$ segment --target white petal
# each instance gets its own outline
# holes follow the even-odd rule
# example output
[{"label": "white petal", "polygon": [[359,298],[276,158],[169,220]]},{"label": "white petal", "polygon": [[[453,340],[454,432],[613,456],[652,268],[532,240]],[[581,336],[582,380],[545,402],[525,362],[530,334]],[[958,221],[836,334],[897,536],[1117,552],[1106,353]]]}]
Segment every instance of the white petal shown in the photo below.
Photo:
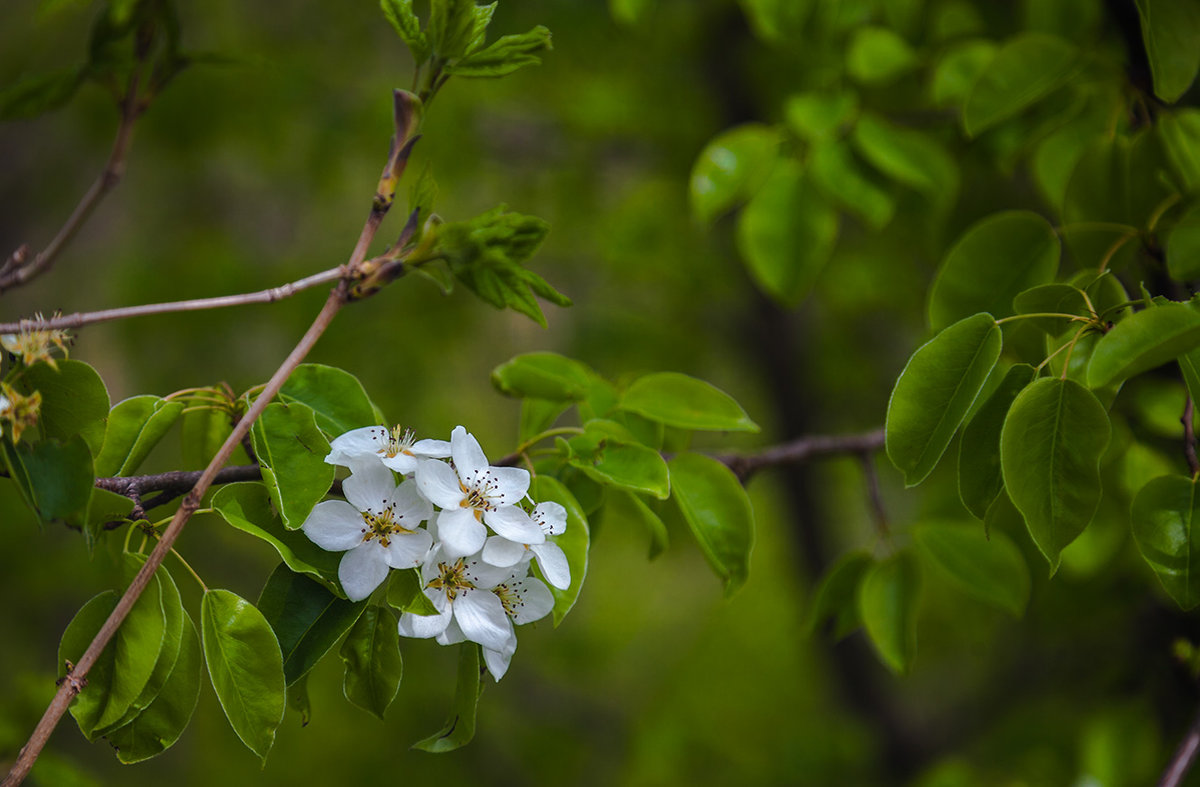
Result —
[{"label": "white petal", "polygon": [[338,576],[347,597],[352,601],[359,601],[368,597],[386,578],[389,568],[385,560],[384,550],[374,543],[364,543],[344,555],[339,565]]},{"label": "white petal", "polygon": [[419,457],[442,458],[446,458],[451,456],[451,442],[432,439],[422,439],[413,444],[410,450],[412,454]]},{"label": "white petal", "polygon": [[391,457],[381,456],[382,464],[402,475],[411,475],[416,471],[418,463],[417,458],[405,452],[401,452]]},{"label": "white petal", "polygon": [[453,614],[467,639],[487,647],[498,650],[503,649],[511,634],[511,623],[499,598],[493,593],[487,590],[463,590],[453,604]]},{"label": "white petal", "polygon": [[494,650],[490,648],[483,648],[484,661],[496,682],[506,673],[516,648],[517,640],[514,632],[509,646],[501,650]]},{"label": "white petal", "polygon": [[[417,638],[433,638],[442,634],[452,619],[453,610],[451,604],[446,604],[438,615],[423,616],[410,613],[403,613],[398,624],[399,635]],[[445,597],[437,593],[444,602]],[[436,598],[431,597],[432,600],[436,603]]]},{"label": "white petal", "polygon": [[364,523],[359,511],[345,501],[329,500],[317,504],[302,525],[302,529],[309,539],[327,551],[343,551],[354,548],[362,542]]},{"label": "white petal", "polygon": [[418,485],[415,481],[406,481],[401,483],[392,497],[394,521],[406,529],[413,530],[422,522],[431,518],[433,511],[431,503],[421,495]]},{"label": "white petal", "polygon": [[556,543],[547,542],[540,545],[535,545],[530,547],[536,558],[541,571],[549,583],[560,590],[565,590],[569,587],[571,582],[569,565],[564,552]]},{"label": "white petal", "polygon": [[451,454],[456,469],[463,479],[468,479],[488,468],[488,462],[484,453],[475,437],[466,431],[464,427],[460,425],[453,430],[451,436]]},{"label": "white petal", "polygon": [[401,569],[414,568],[422,564],[432,545],[432,538],[428,532],[422,529],[409,534],[400,534],[391,536],[389,546],[384,549],[386,563],[394,568]]},{"label": "white petal", "polygon": [[499,535],[509,540],[522,544],[539,544],[545,541],[545,535],[541,528],[522,510],[515,506],[504,506],[487,512],[484,516],[485,523],[489,526]]},{"label": "white petal", "polygon": [[437,460],[424,460],[418,464],[415,480],[423,496],[435,505],[443,509],[456,508],[465,496],[460,483],[458,474],[447,463]]},{"label": "white petal", "polygon": [[526,496],[531,482],[530,472],[522,468],[508,467],[492,467],[487,470],[488,479],[493,486],[487,495],[490,502],[496,506],[514,505]]},{"label": "white petal", "polygon": [[389,505],[397,487],[390,470],[381,463],[362,464],[356,463],[350,476],[343,481],[342,489],[347,501],[361,511],[379,514]]},{"label": "white petal", "polygon": [[490,589],[501,583],[510,579],[514,574],[514,567],[498,567],[483,561],[481,555],[473,555],[465,559],[467,564],[463,573],[464,578],[476,588],[483,589]]},{"label": "white petal", "polygon": [[325,459],[326,463],[338,465],[349,466],[352,460],[360,460],[374,456],[378,457],[380,451],[386,447],[388,436],[388,431],[385,427],[371,426],[352,430],[341,435],[333,440],[330,444],[331,452]]},{"label": "white petal", "polygon": [[461,629],[455,620],[451,619],[444,632],[437,636],[437,643],[446,646],[463,642],[466,638]]},{"label": "white petal", "polygon": [[548,535],[559,535],[565,531],[567,514],[566,510],[561,504],[551,501],[545,501],[536,506],[531,517],[543,530]]},{"label": "white petal", "polygon": [[486,528],[476,520],[473,510],[458,508],[443,511],[438,517],[437,522],[438,535],[445,557],[455,558],[473,554],[481,550],[486,540],[487,534]]},{"label": "white petal", "polygon": [[539,620],[551,612],[554,606],[554,599],[551,592],[544,583],[534,577],[528,577],[510,582],[509,587],[517,597],[518,602],[514,611],[513,620],[518,624],[524,624]]},{"label": "white petal", "polygon": [[491,565],[501,567],[508,567],[516,565],[525,555],[527,551],[526,545],[510,541],[500,536],[493,536],[488,538],[482,552],[482,557],[485,562]]}]

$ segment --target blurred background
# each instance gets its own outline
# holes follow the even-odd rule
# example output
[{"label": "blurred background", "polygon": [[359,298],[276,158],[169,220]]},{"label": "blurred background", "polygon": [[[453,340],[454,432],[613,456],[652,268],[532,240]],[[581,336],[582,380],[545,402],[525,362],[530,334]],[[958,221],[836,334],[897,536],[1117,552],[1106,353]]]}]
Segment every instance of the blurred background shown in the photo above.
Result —
[{"label": "blurred background", "polygon": [[[91,746],[65,718],[31,777],[36,784],[393,783],[411,781],[592,785],[753,784],[1136,784],[1154,779],[1191,715],[1196,693],[1166,653],[1173,636],[1197,627],[1162,600],[1136,552],[1106,547],[1092,563],[1047,581],[1037,557],[1032,605],[1021,622],[963,596],[936,576],[926,577],[918,659],[910,677],[888,674],[859,632],[836,644],[828,634],[806,635],[806,609],[822,570],[851,548],[873,548],[875,534],[860,463],[842,458],[761,473],[749,484],[758,526],[749,584],[728,601],[685,528],[671,521],[671,548],[649,562],[647,535],[617,519],[596,523],[587,584],[574,611],[556,631],[546,622],[524,630],[509,675],[483,692],[475,742],[447,756],[407,748],[441,727],[453,698],[455,653],[424,640],[403,642],[406,677],[383,725],[341,699],[341,662],[328,657],[311,676],[312,722],[305,728],[290,710],[264,769],[238,740],[206,687],[191,726],[165,755],[139,766],[121,767],[104,741]],[[493,36],[547,24],[555,39],[542,64],[501,80],[452,80],[432,104],[409,173],[430,161],[440,188],[436,211],[453,221],[501,204],[549,220],[552,232],[529,266],[576,302],[569,310],[547,306],[548,328],[413,277],[343,311],[308,359],[353,372],[390,419],[437,438],[464,423],[494,458],[515,447],[518,406],[492,389],[489,370],[518,353],[547,349],[578,358],[612,379],[669,369],[704,378],[736,397],[763,429],[757,436],[710,435],[700,448],[749,450],[807,434],[843,434],[881,427],[894,378],[925,335],[925,288],[950,241],[997,202],[1031,200],[1031,184],[952,139],[965,184],[949,212],[935,217],[920,195],[898,193],[896,215],[883,234],[847,219],[813,296],[791,309],[760,295],[739,261],[728,216],[708,228],[690,217],[687,180],[695,159],[713,135],[742,122],[779,122],[785,96],[827,82],[846,30],[886,14],[884,2],[841,2],[833,32],[814,26],[801,46],[765,42],[733,0],[624,2],[529,0],[499,4]],[[362,226],[391,134],[391,88],[411,86],[411,57],[374,4],[212,2],[180,5],[184,49],[232,56],[233,62],[185,70],[137,124],[126,177],[47,275],[0,298],[0,319],[251,291],[278,285],[344,262]],[[86,599],[116,583],[117,538],[90,556],[78,532],[36,524],[7,484],[0,491],[0,763],[12,761],[53,693],[60,632]],[[266,380],[305,329],[326,295],[320,287],[280,303],[95,325],[80,332],[71,353],[100,371],[113,401],[226,381],[238,392]],[[66,107],[37,119],[0,124],[0,250],[47,242],[105,162],[117,120],[109,96],[89,85]],[[0,15],[0,84],[82,60],[96,6],[87,2],[7,0]],[[178,547],[209,584],[254,599],[278,557],[267,547],[206,514],[190,524]],[[929,15],[973,14],[979,29],[998,39],[1027,25],[1041,3],[949,2],[906,3]],[[904,492],[901,478],[880,454],[876,462],[891,523],[964,514],[939,494]],[[1099,47],[1122,47],[1121,19],[1097,3],[1071,2],[1065,14],[1088,13],[1076,33]],[[924,88],[914,80],[870,97],[900,113]],[[179,467],[178,441],[158,447],[144,473]],[[200,591],[179,572],[185,604],[195,617]],[[403,216],[389,216],[376,249],[399,234]],[[954,486],[952,470],[929,480],[934,491]]]}]

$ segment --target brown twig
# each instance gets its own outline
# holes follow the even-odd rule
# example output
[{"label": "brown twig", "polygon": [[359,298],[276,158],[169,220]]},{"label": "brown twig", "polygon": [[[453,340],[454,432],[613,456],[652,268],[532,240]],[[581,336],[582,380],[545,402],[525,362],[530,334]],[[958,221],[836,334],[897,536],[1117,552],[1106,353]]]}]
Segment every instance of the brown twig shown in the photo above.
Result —
[{"label": "brown twig", "polygon": [[[203,471],[172,471],[152,475],[96,478],[94,486],[139,501],[148,493],[159,492],[155,496],[139,503],[143,513],[167,503],[191,490],[203,475]],[[213,479],[212,484],[221,484],[262,479],[258,464],[222,468]]]},{"label": "brown twig", "polygon": [[1189,395],[1186,401],[1183,415],[1180,420],[1184,428],[1184,453],[1187,460],[1191,476],[1195,479],[1200,473],[1200,461],[1197,456],[1197,442],[1193,427],[1194,407],[1193,401]]},{"label": "brown twig", "polygon": [[1200,712],[1198,712],[1191,724],[1186,735],[1179,745],[1163,773],[1158,783],[1158,787],[1178,787],[1184,780],[1200,751]]},{"label": "brown twig", "polygon": [[718,455],[714,457],[728,466],[744,485],[758,470],[779,465],[806,461],[812,458],[843,454],[868,456],[884,447],[884,432],[882,428],[866,433],[846,435],[809,435],[755,453]]},{"label": "brown twig", "polygon": [[886,537],[889,533],[888,519],[882,496],[874,461],[873,451],[863,451],[858,456],[863,468],[864,478],[867,488],[871,511],[880,536]]}]

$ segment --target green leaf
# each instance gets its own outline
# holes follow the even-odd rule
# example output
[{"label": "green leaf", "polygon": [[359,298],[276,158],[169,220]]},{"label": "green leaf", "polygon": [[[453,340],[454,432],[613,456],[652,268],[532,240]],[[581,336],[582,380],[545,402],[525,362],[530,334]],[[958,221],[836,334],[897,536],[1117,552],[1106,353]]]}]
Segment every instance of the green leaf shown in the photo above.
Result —
[{"label": "green leaf", "polygon": [[519,442],[525,442],[551,428],[557,419],[570,407],[569,403],[530,397],[526,397],[521,400],[519,431]]},{"label": "green leaf", "polygon": [[386,712],[398,692],[402,676],[402,664],[396,618],[384,606],[370,605],[363,612],[347,636],[340,650],[340,656],[346,666],[342,690],[347,700],[383,720]]},{"label": "green leaf", "polygon": [[419,21],[412,8],[412,0],[381,0],[381,7],[385,16],[408,47],[416,64],[420,65],[429,57],[430,51],[428,40],[421,30]]},{"label": "green leaf", "polygon": [[771,41],[782,41],[800,34],[815,5],[814,0],[739,0],[756,34],[761,38]]},{"label": "green leaf", "polygon": [[1143,40],[1151,69],[1155,94],[1166,103],[1174,103],[1188,90],[1200,68],[1200,48],[1195,44],[1200,38],[1200,8],[1186,0],[1135,0],[1141,21]]},{"label": "green leaf", "polygon": [[279,643],[270,625],[258,609],[227,589],[206,590],[202,599],[201,614],[202,645],[211,681],[224,711],[235,733],[264,763],[285,710],[285,680]]},{"label": "green leaf", "polygon": [[880,230],[890,222],[895,211],[895,201],[891,195],[864,172],[848,144],[839,140],[832,140],[814,145],[810,152],[809,173],[813,182],[825,195],[845,209],[853,212],[863,219],[872,230]]},{"label": "green leaf", "polygon": [[530,397],[557,402],[579,401],[587,397],[597,376],[586,364],[552,352],[534,352],[519,355],[495,368],[491,375],[492,383],[500,392],[512,397]]},{"label": "green leaf", "polygon": [[957,165],[941,144],[923,132],[894,125],[874,115],[862,114],[851,137],[857,151],[883,174],[924,194],[939,208],[953,204],[957,194],[959,177]]},{"label": "green leaf", "polygon": [[1192,541],[1194,525],[1200,521],[1200,505],[1194,480],[1180,476],[1163,476],[1152,480],[1140,490],[1133,501],[1131,517],[1133,536],[1143,557],[1155,572],[1166,591],[1182,609],[1189,610],[1200,604],[1200,550]]},{"label": "green leaf", "polygon": [[226,410],[214,407],[203,407],[185,410],[182,416],[181,434],[183,470],[196,470],[205,468],[232,432],[233,426],[230,422],[230,413]]},{"label": "green leaf", "polygon": [[269,493],[263,484],[256,482],[238,482],[222,486],[213,496],[211,505],[230,525],[262,540],[274,547],[286,565],[294,571],[331,585],[336,577],[342,554],[323,550],[310,540],[302,531],[286,529],[272,508]]},{"label": "green leaf", "polygon": [[1187,281],[1200,278],[1200,204],[1197,204],[1184,213],[1166,237],[1166,264],[1171,278],[1181,281]]},{"label": "green leaf", "polygon": [[806,180],[798,162],[788,159],[779,163],[740,215],[737,226],[737,245],[752,277],[762,290],[785,305],[796,305],[808,295],[832,253],[838,230],[838,214]]},{"label": "green leaf", "polygon": [[749,575],[749,561],[754,539],[754,520],[752,507],[743,487],[731,470],[717,460],[698,454],[684,452],[673,457],[669,463],[673,496],[712,569],[724,583],[726,596],[730,596],[744,584]]},{"label": "green leaf", "polygon": [[378,425],[375,408],[358,379],[344,370],[319,364],[301,364],[289,377],[280,391],[280,399],[286,403],[299,402],[314,410],[317,426],[326,433],[335,437],[356,428]]},{"label": "green leaf", "polygon": [[535,502],[553,501],[561,505],[567,510],[567,527],[561,535],[553,538],[566,555],[571,577],[570,585],[565,591],[548,584],[555,601],[553,612],[554,627],[558,626],[574,606],[587,574],[590,538],[588,521],[583,509],[570,490],[554,477],[543,474],[533,477],[529,494]]},{"label": "green leaf", "polygon": [[851,78],[861,83],[874,86],[890,83],[915,67],[918,59],[914,50],[902,37],[892,30],[884,27],[865,26],[853,31],[846,54],[846,70]]},{"label": "green leaf", "polygon": [[85,515],[81,516],[77,513],[67,519],[69,525],[82,527],[90,550],[94,545],[104,530],[107,523],[127,520],[133,509],[134,501],[126,496],[98,488],[92,487]]},{"label": "green leaf", "polygon": [[440,613],[422,590],[424,581],[419,568],[395,570],[389,573],[389,583],[386,596],[387,603],[394,608],[402,612],[408,612],[419,615],[435,615]]},{"label": "green leaf", "polygon": [[463,642],[460,646],[455,699],[453,709],[444,727],[439,732],[414,744],[413,748],[433,753],[444,753],[460,748],[470,742],[475,731],[477,703],[483,688],[479,646],[472,642]]},{"label": "green leaf", "polygon": [[[1061,314],[1089,316],[1088,302],[1083,291],[1077,287],[1067,284],[1055,283],[1033,287],[1017,295],[1013,300],[1013,305],[1017,314]],[[1051,336],[1058,336],[1067,330],[1071,322],[1067,317],[1036,317],[1025,320]]]},{"label": "green leaf", "polygon": [[33,118],[63,106],[73,97],[82,83],[85,71],[76,67],[59,70],[48,74],[25,78],[1,90],[0,91],[0,121],[7,121]]},{"label": "green leaf", "polygon": [[75,519],[86,510],[92,495],[94,479],[91,454],[83,439],[77,435],[68,441],[44,440],[30,447],[23,443],[15,448],[27,476],[34,503],[41,518],[45,520],[62,520]]},{"label": "green leaf", "polygon": [[95,473],[99,477],[127,476],[132,474],[180,416],[185,408],[182,402],[165,400],[157,396],[143,395],[127,399],[114,406],[108,416],[108,424],[102,447],[95,460]]},{"label": "green leaf", "polygon": [[609,520],[626,520],[635,522],[649,534],[650,541],[648,558],[653,561],[665,550],[669,542],[669,535],[666,526],[658,515],[640,496],[634,493],[614,490],[609,496],[605,516]]},{"label": "green leaf", "polygon": [[1001,434],[1001,467],[1008,495],[1024,518],[1031,536],[1050,564],[1052,574],[1057,570],[1061,551],[1079,535],[1093,518],[1101,497],[1099,462],[1108,443],[1111,429],[1106,411],[1092,392],[1071,380],[1043,378],[1025,388],[1011,406]]},{"label": "green leaf", "polygon": [[931,88],[931,95],[935,105],[943,107],[962,104],[966,99],[979,75],[995,56],[998,48],[992,41],[978,39],[963,42],[949,48],[941,58],[934,69]]},{"label": "green leaf", "polygon": [[816,92],[807,92],[795,94],[789,97],[784,104],[784,116],[787,127],[798,136],[813,143],[840,138],[847,126],[851,124],[858,109],[858,97],[854,92],[846,90],[834,93]]},{"label": "green leaf", "polygon": [[987,538],[979,527],[945,523],[924,523],[913,529],[915,540],[932,562],[965,591],[978,599],[1008,612],[1017,618],[1022,617],[1030,596],[1031,581],[1027,564],[1019,549],[1004,533],[994,532]]},{"label": "green leaf", "polygon": [[661,372],[646,375],[635,380],[621,395],[618,406],[623,410],[635,413],[651,420],[671,426],[687,429],[723,431],[758,431],[758,427],[732,397],[707,382],[677,372]]},{"label": "green leaf", "polygon": [[[1174,194],[1175,189],[1164,175],[1169,163],[1160,139],[1149,129],[1129,137],[1118,135],[1098,138],[1082,153],[1068,181],[1063,204],[1064,236],[1079,265],[1098,270],[1105,255],[1113,256],[1112,246],[1123,235],[1135,236],[1138,229],[1147,227],[1160,203]],[[1124,248],[1128,259],[1132,259],[1137,244],[1126,242]],[[1120,259],[1113,257],[1107,267],[1116,267]],[[1109,227],[1112,223],[1128,225],[1124,227]]]},{"label": "green leaf", "polygon": [[1159,306],[1153,306],[1131,315],[1117,324],[1097,342],[1087,373],[1089,388],[1102,388],[1122,381],[1175,359],[1200,345],[1200,313],[1182,304],[1167,303]]},{"label": "green leaf", "polygon": [[1008,412],[1017,395],[1036,378],[1037,372],[1033,367],[1025,364],[1016,364],[1009,369],[999,386],[991,394],[964,428],[959,451],[958,473],[959,491],[962,501],[971,514],[981,520],[985,519],[987,510],[1003,488],[1000,453],[1000,436]]},{"label": "green leaf", "polygon": [[39,423],[43,436],[67,441],[76,434],[83,436],[93,457],[99,452],[105,436],[105,424],[109,411],[108,393],[101,378],[92,367],[82,361],[59,359],[57,371],[44,363],[35,364],[27,369],[19,381],[22,392],[27,394],[36,389],[42,396]]},{"label": "green leaf", "polygon": [[886,451],[893,464],[904,473],[907,486],[913,486],[925,479],[937,464],[982,388],[999,356],[1002,341],[1000,328],[989,314],[977,314],[959,321],[942,331],[915,352],[898,379],[889,401],[886,422]]},{"label": "green leaf", "polygon": [[[66,676],[88,647],[116,606],[119,597],[115,591],[109,590],[94,596],[75,615],[66,628],[60,641],[58,652],[59,678]],[[91,667],[83,690],[72,702],[69,709],[85,736],[92,740],[96,723],[108,702],[112,689],[115,648],[106,647]]]},{"label": "green leaf", "polygon": [[476,19],[474,0],[430,0],[430,17],[425,33],[435,55],[445,59],[454,58],[463,54],[473,39]]},{"label": "green leaf", "polygon": [[1184,191],[1193,194],[1200,191],[1200,109],[1189,107],[1172,112],[1164,111],[1157,116],[1156,128],[1163,146]]},{"label": "green leaf", "polygon": [[354,603],[336,596],[323,585],[292,571],[282,563],[275,569],[266,582],[258,602],[259,610],[274,632],[282,657],[285,683],[290,685],[308,672],[353,625],[366,607],[366,601]]},{"label": "green leaf", "polygon": [[311,702],[308,689],[308,674],[286,688],[286,702],[288,707],[300,714],[301,727],[307,726],[311,720]]},{"label": "green leaf", "polygon": [[907,551],[902,551],[868,568],[859,583],[858,603],[860,616],[869,638],[884,664],[898,675],[907,673],[916,657],[917,645],[916,623],[920,596],[921,580],[919,566],[915,558]]},{"label": "green leaf", "polygon": [[317,426],[314,411],[306,405],[271,403],[252,427],[253,443],[267,488],[286,528],[294,530],[300,527],[315,505],[327,495],[335,476],[335,468],[323,460],[330,452],[329,443]]},{"label": "green leaf", "polygon": [[1068,42],[1046,33],[1028,32],[1011,39],[1004,44],[981,72],[967,97],[963,110],[964,128],[969,136],[977,136],[989,128],[1015,115],[1048,95],[1072,77],[1082,63],[1078,50]]},{"label": "green leaf", "polygon": [[1039,215],[1028,211],[1004,211],[987,217],[971,226],[957,241],[944,258],[931,289],[929,308],[930,325],[937,330],[972,314],[987,312],[999,319],[1014,314],[1013,297],[1032,287],[1053,281],[1058,268],[1061,246],[1053,227]]},{"label": "green leaf", "polygon": [[806,618],[806,631],[811,635],[820,624],[831,617],[834,622],[834,640],[840,640],[856,629],[861,623],[858,602],[859,584],[866,571],[874,565],[874,560],[868,552],[856,551],[845,555],[827,571],[816,591],[812,607]]},{"label": "green leaf", "polygon": [[503,36],[484,49],[474,52],[455,62],[449,64],[444,68],[445,73],[463,77],[497,77],[507,75],[527,65],[536,65],[541,63],[541,59],[537,54],[551,49],[551,35],[547,28],[540,25],[525,33]]},{"label": "green leaf", "polygon": [[580,452],[570,461],[571,465],[578,468],[602,484],[612,484],[624,488],[651,494],[660,499],[666,499],[670,493],[669,475],[666,463],[658,451],[633,443],[607,442],[586,453]]},{"label": "green leaf", "polygon": [[780,140],[778,129],[755,122],[729,129],[711,140],[701,152],[692,168],[689,184],[689,195],[693,214],[697,220],[706,223],[753,196],[766,180],[776,163]]}]

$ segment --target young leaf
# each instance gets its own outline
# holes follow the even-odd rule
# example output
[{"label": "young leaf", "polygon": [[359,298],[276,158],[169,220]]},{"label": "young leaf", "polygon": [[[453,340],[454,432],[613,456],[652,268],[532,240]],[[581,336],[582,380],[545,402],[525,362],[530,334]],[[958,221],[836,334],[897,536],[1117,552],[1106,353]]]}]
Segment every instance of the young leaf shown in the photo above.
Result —
[{"label": "young leaf", "polygon": [[306,405],[271,403],[252,427],[253,443],[267,488],[286,528],[298,529],[317,503],[327,495],[335,476],[335,468],[323,460],[330,452],[329,443],[317,426],[314,411]]},{"label": "young leaf", "polygon": [[366,607],[366,602],[353,603],[332,594],[326,587],[288,569],[286,565],[280,564],[268,578],[258,601],[259,610],[274,632],[282,655],[285,684],[290,685],[308,672],[353,625]]},{"label": "young leaf", "polygon": [[429,58],[430,51],[429,44],[425,35],[421,30],[419,21],[412,8],[412,0],[381,0],[381,7],[385,16],[408,47],[416,64],[419,65]]},{"label": "young leaf", "polygon": [[77,434],[82,436],[93,456],[98,453],[104,440],[106,419],[109,413],[109,397],[103,381],[92,367],[81,361],[62,359],[56,361],[58,367],[57,371],[44,363],[33,364],[22,376],[20,385],[23,393],[39,390],[42,397],[39,424],[45,437],[67,440]]},{"label": "young leaf", "polygon": [[1028,566],[1018,547],[1003,533],[995,532],[986,537],[979,528],[959,524],[925,523],[913,529],[915,540],[932,562],[969,594],[983,601],[1006,611],[1018,618],[1022,616],[1029,599],[1031,584]]},{"label": "young leaf", "polygon": [[433,753],[444,753],[460,748],[470,742],[474,735],[478,700],[483,688],[479,646],[472,642],[463,642],[460,646],[455,700],[453,709],[443,729],[433,735],[414,744],[413,748]]},{"label": "young leaf", "polygon": [[285,707],[285,680],[279,643],[269,623],[253,605],[228,590],[207,590],[202,598],[201,615],[202,646],[211,681],[224,711],[235,733],[264,763],[275,738],[275,732],[282,719]]},{"label": "young leaf", "polygon": [[1091,392],[1072,380],[1044,378],[1026,387],[1012,404],[1001,434],[1001,468],[1008,495],[1024,518],[1031,537],[1050,563],[1052,575],[1057,569],[1062,549],[1076,538],[1093,518],[1101,496],[1099,461],[1110,438],[1110,425],[1105,409]]},{"label": "young leaf", "polygon": [[984,384],[999,356],[1002,341],[1000,329],[989,314],[975,314],[948,327],[916,351],[899,377],[890,399],[886,419],[886,451],[891,460],[905,475],[906,485],[913,486],[924,480],[935,467]]},{"label": "young leaf", "polygon": [[552,49],[550,31],[540,25],[525,33],[503,36],[484,49],[472,53],[446,66],[445,73],[463,77],[497,77],[507,75],[527,65],[536,65],[541,63],[541,59],[537,54]]},{"label": "young leaf", "polygon": [[1179,99],[1193,82],[1200,67],[1200,48],[1195,45],[1200,36],[1200,9],[1193,3],[1174,0],[1136,0],[1141,23],[1143,40],[1150,64],[1155,94],[1166,103],[1173,103]]},{"label": "young leaf", "polygon": [[165,400],[157,396],[143,395],[127,399],[114,406],[108,415],[108,424],[102,447],[95,460],[95,474],[100,477],[125,476],[132,474],[180,416],[185,408],[182,402]]},{"label": "young leaf", "polygon": [[707,382],[677,372],[659,372],[638,378],[620,395],[619,408],[667,425],[687,429],[723,431],[758,431],[758,427],[732,397]]},{"label": "young leaf", "polygon": [[750,554],[754,539],[754,521],[752,507],[743,487],[734,474],[722,463],[703,455],[685,452],[675,456],[669,463],[673,496],[712,569],[724,583],[726,595],[733,595],[748,579]]},{"label": "young leaf", "polygon": [[558,626],[574,606],[587,574],[590,540],[589,525],[583,509],[570,490],[555,478],[541,473],[532,479],[529,495],[537,502],[552,501],[561,504],[567,511],[567,526],[565,532],[553,538],[566,555],[570,571],[571,583],[565,591],[548,584],[555,601],[553,612],[554,627]]},{"label": "young leaf", "polygon": [[1033,366],[1018,363],[1009,369],[998,387],[991,394],[964,428],[959,450],[958,477],[960,498],[968,510],[979,519],[984,519],[988,508],[1003,488],[1000,458],[1000,435],[1010,406],[1020,392],[1035,379],[1037,373]]},{"label": "young leaf", "polygon": [[1133,536],[1143,557],[1155,572],[1166,591],[1182,609],[1189,610],[1200,604],[1200,550],[1193,541],[1194,527],[1200,524],[1200,505],[1194,480],[1180,476],[1163,476],[1150,481],[1137,494],[1133,502],[1131,516]]},{"label": "young leaf", "polygon": [[1097,342],[1087,372],[1088,385],[1092,388],[1101,388],[1117,383],[1177,358],[1200,345],[1200,313],[1182,304],[1167,303],[1148,308],[1131,315],[1117,324]]},{"label": "young leaf", "polygon": [[845,637],[861,624],[858,602],[859,584],[866,571],[872,567],[874,562],[870,554],[863,551],[856,551],[845,555],[827,571],[816,592],[812,606],[806,618],[806,631],[811,635],[821,623],[830,618],[834,621],[833,634],[835,641]]},{"label": "young leaf", "polygon": [[973,225],[956,242],[943,261],[931,289],[929,307],[930,324],[936,331],[974,313],[987,312],[999,319],[1014,314],[1014,297],[1031,287],[1052,282],[1057,271],[1061,250],[1060,243],[1052,226],[1039,215],[1028,211],[1004,211],[987,217]]},{"label": "young leaf", "polygon": [[775,128],[755,123],[741,125],[724,132],[710,141],[701,152],[693,166],[689,182],[689,195],[693,214],[698,221],[706,223],[753,196],[766,180],[776,162],[780,140],[779,133]]},{"label": "young leaf", "polygon": [[314,410],[317,426],[327,434],[335,437],[356,428],[377,425],[375,408],[358,379],[353,375],[341,369],[319,364],[301,364],[289,377],[280,391],[280,399],[285,402],[299,402]]},{"label": "young leaf", "polygon": [[396,618],[385,607],[370,605],[363,612],[346,637],[340,650],[340,656],[345,665],[343,691],[347,700],[383,720],[387,709],[397,694],[402,676],[402,664]]},{"label": "young leaf", "polygon": [[464,53],[473,38],[476,17],[474,0],[431,0],[429,22],[425,33],[434,54],[444,59],[456,58]]},{"label": "young leaf", "polygon": [[914,556],[907,551],[902,551],[868,568],[859,583],[858,602],[860,616],[869,638],[884,664],[896,674],[906,674],[916,657],[917,643],[916,627],[921,583],[919,566]]},{"label": "young leaf", "polygon": [[557,402],[580,401],[587,396],[596,378],[595,373],[585,364],[552,352],[534,352],[519,355],[495,368],[491,375],[492,384],[502,393],[516,397],[530,397]]},{"label": "young leaf", "polygon": [[1046,96],[1064,83],[1075,73],[1081,62],[1078,50],[1066,41],[1045,33],[1029,32],[1014,38],[1005,43],[982,71],[967,98],[963,111],[964,128],[969,136],[977,136],[989,128],[1015,115]]}]

